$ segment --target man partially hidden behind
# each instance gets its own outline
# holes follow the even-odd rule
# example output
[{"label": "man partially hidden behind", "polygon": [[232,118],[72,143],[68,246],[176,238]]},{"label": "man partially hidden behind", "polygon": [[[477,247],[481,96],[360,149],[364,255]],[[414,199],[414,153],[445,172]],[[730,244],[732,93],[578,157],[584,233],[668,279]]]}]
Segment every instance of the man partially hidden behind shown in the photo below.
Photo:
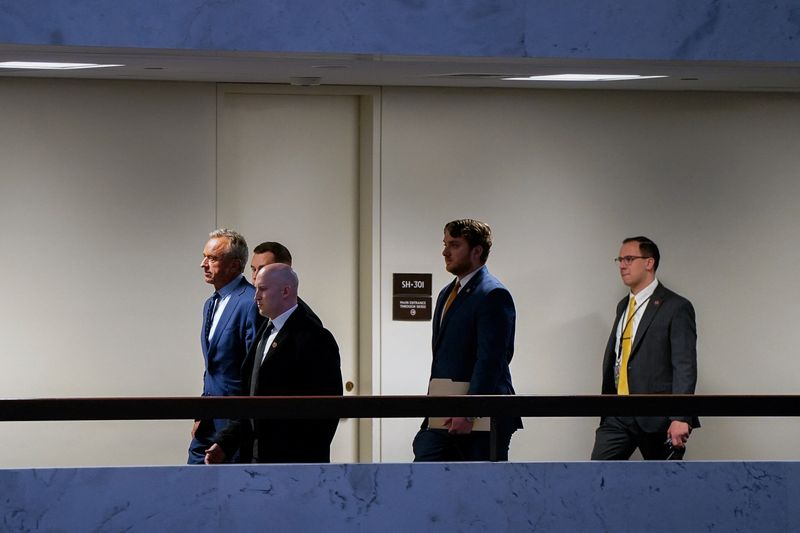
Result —
[{"label": "man partially hidden behind", "polygon": [[[214,286],[215,291],[204,305],[201,344],[205,364],[203,396],[226,396],[242,394],[241,366],[247,352],[252,346],[261,320],[253,301],[255,289],[242,275],[248,259],[248,245],[240,233],[226,229],[220,229],[211,233],[203,251],[203,259],[201,264],[206,282]],[[215,433],[227,426],[227,420],[223,419],[194,421],[188,457],[188,464],[203,464],[206,450],[213,443],[212,439]],[[229,457],[234,460],[236,455],[234,450]]]},{"label": "man partially hidden behind", "polygon": [[[256,344],[248,353],[242,368],[245,390],[252,396],[339,396],[343,394],[339,352],[338,347],[331,333],[298,308],[298,278],[292,268],[285,264],[275,263],[260,268],[256,278],[256,301],[260,314],[270,320],[259,329]],[[221,463],[241,446],[242,461],[262,463],[324,463],[330,461],[330,445],[337,427],[338,419],[264,419],[232,421],[214,438],[215,442],[206,453],[206,464]],[[248,450],[252,450],[252,456],[244,456]]]},{"label": "man partially hidden behind", "polygon": [[[694,394],[697,376],[696,331],[694,308],[688,300],[664,287],[655,276],[660,260],[660,251],[652,240],[641,236],[624,239],[617,259],[623,283],[630,289],[630,293],[617,304],[615,321],[604,353],[602,385],[602,394]],[[698,418],[687,416],[640,416],[630,417],[606,416],[601,419],[591,457],[594,460],[627,460],[638,447],[646,460],[682,459],[691,430],[699,426]]]},{"label": "man partially hidden behind", "polygon": [[[513,356],[516,312],[510,292],[490,273],[485,265],[492,245],[491,230],[486,223],[471,219],[451,221],[444,227],[443,254],[447,271],[457,277],[439,293],[433,318],[431,388],[438,382],[450,380],[463,384],[471,395],[514,395],[509,364]],[[445,419],[441,428],[431,428],[427,418],[413,441],[414,461],[485,461],[490,459],[489,431],[473,431],[474,417],[452,417]],[[513,432],[523,426],[519,417],[497,417],[497,460],[507,460],[510,441]]]},{"label": "man partially hidden behind", "polygon": [[[253,249],[253,254],[250,266],[253,284],[255,285],[258,272],[265,266],[276,263],[281,263],[292,267],[292,256],[289,250],[282,243],[267,241],[260,244]],[[301,311],[307,314],[320,325],[322,325],[321,320],[302,298],[298,297],[298,305]]]}]

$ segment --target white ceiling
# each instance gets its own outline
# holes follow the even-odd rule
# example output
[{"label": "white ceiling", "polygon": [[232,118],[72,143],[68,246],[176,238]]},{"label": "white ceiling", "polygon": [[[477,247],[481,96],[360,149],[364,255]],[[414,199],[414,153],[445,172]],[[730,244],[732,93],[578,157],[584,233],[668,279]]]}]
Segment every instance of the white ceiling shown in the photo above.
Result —
[{"label": "white ceiling", "polygon": [[[12,70],[0,69],[0,77],[19,77],[154,80],[290,84],[293,78],[319,78],[322,85],[556,88],[651,90],[767,91],[800,92],[800,63],[740,62],[690,62],[622,60],[496,59],[491,58],[383,56],[344,54],[270,54],[266,53],[53,47],[0,45],[0,61],[51,61],[124,64],[120,67],[85,70],[50,71]],[[564,73],[666,75],[666,78],[619,82],[533,82],[503,81],[501,77],[558,74]],[[309,83],[308,79],[294,82]]]}]

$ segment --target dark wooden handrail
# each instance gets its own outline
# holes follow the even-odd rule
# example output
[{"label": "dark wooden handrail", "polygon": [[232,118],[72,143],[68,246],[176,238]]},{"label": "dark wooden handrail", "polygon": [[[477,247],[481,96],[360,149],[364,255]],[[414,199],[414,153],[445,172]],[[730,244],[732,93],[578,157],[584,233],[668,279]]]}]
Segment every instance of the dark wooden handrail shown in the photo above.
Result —
[{"label": "dark wooden handrail", "polygon": [[800,416],[800,395],[726,395],[524,396],[453,396],[447,397],[401,396],[294,397],[174,397],[0,399],[0,421],[131,420],[192,419],[209,418],[411,418],[429,416],[496,416],[547,417],[593,417],[607,415],[704,416],[749,417]]}]

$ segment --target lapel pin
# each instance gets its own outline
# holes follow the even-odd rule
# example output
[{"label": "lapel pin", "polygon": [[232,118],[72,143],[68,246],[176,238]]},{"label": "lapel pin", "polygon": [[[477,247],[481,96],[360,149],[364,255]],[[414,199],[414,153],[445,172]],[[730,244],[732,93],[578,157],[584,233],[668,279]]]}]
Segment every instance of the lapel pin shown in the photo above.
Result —
[{"label": "lapel pin", "polygon": [[660,299],[655,299],[653,303],[657,306],[660,305],[661,301]]},{"label": "lapel pin", "polygon": [[278,344],[277,342],[273,342],[271,347],[274,349],[275,348],[279,345]]}]

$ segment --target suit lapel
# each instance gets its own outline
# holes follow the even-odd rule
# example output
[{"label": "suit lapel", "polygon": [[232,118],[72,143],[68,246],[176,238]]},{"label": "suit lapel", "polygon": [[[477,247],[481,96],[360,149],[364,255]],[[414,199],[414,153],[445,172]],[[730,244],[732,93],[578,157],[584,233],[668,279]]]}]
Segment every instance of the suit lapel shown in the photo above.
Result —
[{"label": "suit lapel", "polygon": [[235,300],[244,292],[245,288],[242,284],[244,278],[240,276],[240,281],[234,289],[231,294],[215,329],[214,334],[208,346],[210,352],[211,348],[215,348],[233,314],[237,306]]},{"label": "suit lapel", "polygon": [[263,364],[272,358],[281,351],[284,343],[287,339],[289,333],[287,329],[285,324],[278,333],[272,343],[268,350],[264,359]]},{"label": "suit lapel", "polygon": [[606,360],[614,360],[617,354],[616,351],[616,342],[618,329],[620,325],[620,321],[623,319],[625,310],[626,310],[628,303],[628,297],[625,297],[618,303],[616,311],[616,316],[612,326],[610,340],[608,344],[605,356]]},{"label": "suit lapel", "polygon": [[438,343],[439,335],[441,328],[441,315],[447,296],[452,289],[455,279],[453,282],[447,286],[445,290],[440,291],[437,301],[433,319],[433,342],[434,350]]},{"label": "suit lapel", "polygon": [[629,297],[624,297],[618,304],[616,312],[616,317],[614,323],[614,331],[616,331],[619,326],[619,323],[622,319],[629,301]]},{"label": "suit lapel", "polygon": [[437,321],[434,325],[435,336],[434,347],[434,354],[444,331],[457,310],[466,304],[475,288],[481,281],[486,270],[485,264],[476,273],[465,286],[462,287],[450,306],[439,326],[439,322],[443,309],[444,303],[452,290],[456,280],[447,286],[447,290],[443,291],[437,304],[438,311],[435,318]]},{"label": "suit lapel", "polygon": [[296,323],[300,318],[302,312],[298,307],[289,317],[279,331],[272,343],[267,352],[262,365],[282,352],[283,347],[288,340],[294,328]]},{"label": "suit lapel", "polygon": [[[249,390],[251,396],[255,396],[257,392],[261,365],[263,364],[262,355],[264,352],[266,340],[270,336],[264,334],[267,323],[265,323],[258,336],[259,341],[254,345],[255,351],[251,350],[253,354],[252,358],[248,357],[243,366],[243,375],[247,375],[248,383],[246,390]],[[256,370],[255,361],[258,360],[258,370]]]},{"label": "suit lapel", "polygon": [[211,298],[206,300],[203,309],[203,323],[201,333],[201,343],[203,354],[208,358],[209,347],[209,343],[205,333],[207,326],[206,318],[207,320],[208,310],[211,302]]},{"label": "suit lapel", "polygon": [[642,341],[645,334],[661,307],[665,295],[665,291],[660,281],[650,298],[641,320],[638,325],[633,344],[631,348],[631,357],[633,357]]},{"label": "suit lapel", "polygon": [[[256,333],[256,341],[251,346],[241,366],[241,374],[244,381],[245,378],[247,387],[252,386],[252,376],[256,357],[260,358],[263,353],[264,333],[269,321],[264,321]],[[244,390],[249,390],[246,387]]]}]

